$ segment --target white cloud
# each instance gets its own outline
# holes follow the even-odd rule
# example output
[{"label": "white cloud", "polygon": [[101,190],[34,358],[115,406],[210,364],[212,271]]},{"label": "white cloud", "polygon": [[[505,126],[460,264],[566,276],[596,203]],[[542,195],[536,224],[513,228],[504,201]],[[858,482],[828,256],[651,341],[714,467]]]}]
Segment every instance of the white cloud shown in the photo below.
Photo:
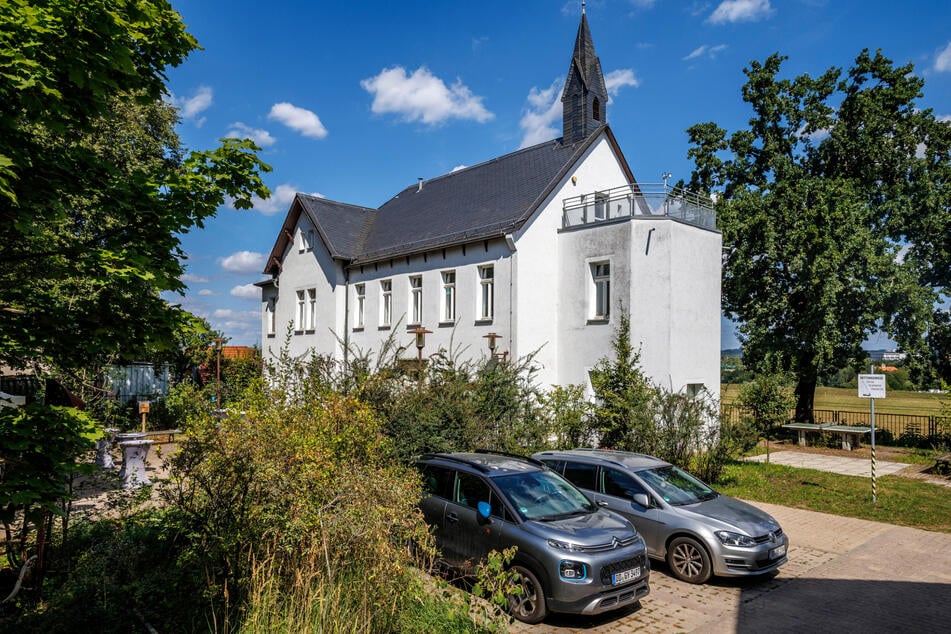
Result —
[{"label": "white cloud", "polygon": [[563,84],[563,80],[558,78],[547,89],[532,87],[527,98],[527,106],[519,124],[524,133],[519,148],[528,147],[560,136],[560,131],[556,125],[562,114],[561,104],[559,99]]},{"label": "white cloud", "polygon": [[254,143],[263,148],[272,146],[277,140],[266,130],[253,128],[241,122],[234,122],[229,127],[231,128],[225,136],[229,138],[236,138],[241,139],[246,138],[251,139]]},{"label": "white cloud", "polygon": [[468,166],[467,165],[461,164],[455,167],[450,171],[452,172],[456,172],[464,169]]},{"label": "white cloud", "polygon": [[206,283],[210,280],[208,278],[191,274],[186,273],[181,276],[181,281],[189,283]]},{"label": "white cloud", "polygon": [[939,51],[936,56],[934,66],[935,71],[942,72],[946,72],[951,71],[951,41],[949,44]]},{"label": "white cloud", "polygon": [[198,295],[201,296],[216,296],[217,294],[216,292],[210,289],[205,288],[198,291]]},{"label": "white cloud", "polygon": [[273,104],[268,118],[279,122],[307,137],[321,139],[327,136],[328,132],[317,115],[311,111],[286,102]]},{"label": "white cloud", "polygon": [[207,86],[200,86],[192,97],[177,97],[173,95],[171,99],[173,104],[178,107],[180,116],[185,120],[192,121],[197,127],[201,127],[207,119],[204,117],[198,117],[199,114],[209,108],[213,102],[213,90]]},{"label": "white cloud", "polygon": [[252,204],[254,209],[266,215],[270,215],[287,210],[294,199],[297,188],[289,184],[281,184],[272,190],[271,195],[268,199],[262,199],[256,196],[252,196]]},{"label": "white cloud", "polygon": [[230,273],[240,273],[244,274],[253,273],[259,273],[263,270],[265,262],[265,255],[261,253],[246,251],[240,251],[226,257],[219,258],[218,262],[224,270]]},{"label": "white cloud", "polygon": [[450,119],[468,119],[482,123],[495,117],[482,104],[483,98],[476,96],[459,79],[449,87],[425,67],[420,67],[409,76],[401,65],[382,70],[378,75],[361,81],[361,86],[373,96],[372,111],[376,114],[397,114],[406,122],[418,121],[430,125],[440,124]]},{"label": "white cloud", "polygon": [[639,81],[634,74],[633,70],[629,69],[618,69],[608,73],[604,77],[607,90],[610,96],[616,96],[621,88],[625,86],[631,86],[635,88],[639,86]]},{"label": "white cloud", "polygon": [[261,300],[261,289],[253,284],[245,284],[233,287],[230,291],[230,295],[237,298],[249,300]]},{"label": "white cloud", "polygon": [[751,21],[756,21],[770,17],[774,12],[769,0],[724,0],[717,7],[707,20],[711,23],[718,24]]},{"label": "white cloud", "polygon": [[698,47],[686,56],[682,58],[684,61],[688,61],[702,57],[707,57],[710,59],[715,59],[717,54],[727,48],[727,44],[722,44],[711,46],[705,44]]}]

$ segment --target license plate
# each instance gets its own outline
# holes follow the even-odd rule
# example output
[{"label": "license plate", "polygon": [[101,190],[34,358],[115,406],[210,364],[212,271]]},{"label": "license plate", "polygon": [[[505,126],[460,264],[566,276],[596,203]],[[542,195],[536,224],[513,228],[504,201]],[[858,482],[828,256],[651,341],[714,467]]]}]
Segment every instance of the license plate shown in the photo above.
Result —
[{"label": "license plate", "polygon": [[640,566],[635,568],[619,572],[612,575],[612,585],[622,584],[637,579],[640,575]]},{"label": "license plate", "polygon": [[769,553],[769,559],[776,559],[786,555],[787,547],[786,545],[782,545],[777,547],[770,550]]}]

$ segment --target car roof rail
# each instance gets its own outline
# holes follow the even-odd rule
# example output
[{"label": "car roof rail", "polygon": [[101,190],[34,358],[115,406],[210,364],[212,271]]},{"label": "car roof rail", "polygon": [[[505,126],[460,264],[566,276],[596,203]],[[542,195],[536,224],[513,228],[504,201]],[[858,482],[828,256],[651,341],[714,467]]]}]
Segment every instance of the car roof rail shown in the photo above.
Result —
[{"label": "car roof rail", "polygon": [[[586,452],[595,452],[614,453],[620,456],[626,456],[657,459],[655,457],[640,453],[622,450],[586,447],[580,447],[571,451]],[[620,460],[614,457],[608,456],[601,454],[594,457],[605,462],[624,467],[628,466]]]},{"label": "car roof rail", "polygon": [[430,459],[441,459],[471,466],[482,472],[486,473],[491,471],[491,468],[484,464],[475,461],[445,453],[424,453],[418,457],[419,460]]},{"label": "car roof rail", "polygon": [[475,450],[475,453],[480,454],[498,455],[523,460],[540,467],[549,468],[546,464],[541,461],[530,456],[526,456],[514,453],[508,452],[484,449],[480,448]]}]

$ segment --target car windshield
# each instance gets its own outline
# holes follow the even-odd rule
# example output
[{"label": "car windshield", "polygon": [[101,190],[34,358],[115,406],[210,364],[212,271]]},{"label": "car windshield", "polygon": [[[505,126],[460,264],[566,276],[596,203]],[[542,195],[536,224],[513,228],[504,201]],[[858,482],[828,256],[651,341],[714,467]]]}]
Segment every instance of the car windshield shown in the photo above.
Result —
[{"label": "car windshield", "polygon": [[673,465],[669,466],[641,471],[637,473],[645,483],[658,495],[671,505],[683,505],[692,504],[715,498],[719,495],[709,486]]},{"label": "car windshield", "polygon": [[536,471],[502,476],[493,479],[503,494],[511,503],[523,519],[532,520],[549,521],[577,515],[586,515],[596,511],[597,507],[585,497],[583,493],[559,475],[550,471]]}]

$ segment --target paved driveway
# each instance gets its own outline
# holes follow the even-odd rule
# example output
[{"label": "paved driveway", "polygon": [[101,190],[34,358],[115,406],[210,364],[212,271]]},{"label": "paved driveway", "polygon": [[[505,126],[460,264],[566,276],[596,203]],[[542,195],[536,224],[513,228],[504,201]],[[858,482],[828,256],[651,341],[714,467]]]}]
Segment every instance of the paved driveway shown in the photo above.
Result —
[{"label": "paved driveway", "polygon": [[785,632],[938,632],[951,630],[951,535],[758,503],[779,521],[790,538],[789,561],[775,577],[759,581],[719,580],[703,586],[684,584],[667,575],[664,565],[656,563],[651,578],[651,594],[637,608],[595,618],[554,615],[537,626],[512,625],[511,632],[539,634],[578,632],[630,633],[637,632],[742,632],[775,634]]}]

